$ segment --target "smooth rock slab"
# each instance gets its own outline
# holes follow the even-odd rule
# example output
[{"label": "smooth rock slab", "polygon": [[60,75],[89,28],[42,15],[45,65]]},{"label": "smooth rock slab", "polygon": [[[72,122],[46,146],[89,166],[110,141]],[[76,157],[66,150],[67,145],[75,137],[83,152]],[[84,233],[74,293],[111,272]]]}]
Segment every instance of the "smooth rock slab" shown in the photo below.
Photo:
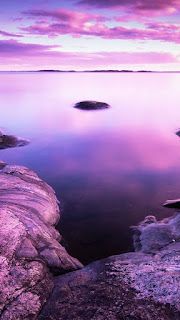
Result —
[{"label": "smooth rock slab", "polygon": [[97,110],[106,109],[110,107],[107,103],[95,101],[81,101],[83,102],[76,103],[74,107],[78,109],[85,110]]},{"label": "smooth rock slab", "polygon": [[58,241],[62,238],[54,226],[59,221],[60,215],[56,197],[53,189],[38,177],[36,173],[24,167],[6,165],[0,172],[0,319],[7,320],[15,320],[36,319],[39,312],[51,291],[53,286],[53,273],[60,274],[69,271],[75,270],[82,267],[81,263],[76,259],[70,256],[65,249]]},{"label": "smooth rock slab", "polygon": [[180,269],[179,265],[180,261],[180,245],[172,244],[167,249],[154,256],[141,253],[129,253],[115,256],[99,261],[92,263],[86,267],[78,271],[59,276],[54,281],[54,289],[38,318],[40,320],[70,320],[74,319],[79,320],[117,320],[152,320],[156,319],[161,320],[176,320],[180,319],[180,296],[179,283]]},{"label": "smooth rock slab", "polygon": [[[78,271],[73,272],[54,278],[54,289],[38,318],[40,320],[70,320],[74,319],[79,320],[122,320],[176,320],[180,319],[180,213],[158,222],[154,216],[148,216],[136,227],[134,227],[135,232],[139,231],[138,252],[126,253],[95,262]],[[172,236],[174,241],[170,241]]]}]

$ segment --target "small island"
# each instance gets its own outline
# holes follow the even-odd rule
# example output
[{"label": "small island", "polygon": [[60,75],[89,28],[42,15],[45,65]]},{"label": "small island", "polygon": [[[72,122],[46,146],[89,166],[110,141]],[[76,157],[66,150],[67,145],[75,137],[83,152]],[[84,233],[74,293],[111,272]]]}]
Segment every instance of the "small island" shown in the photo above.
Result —
[{"label": "small island", "polygon": [[97,110],[106,109],[110,107],[107,103],[103,102],[95,101],[91,101],[91,100],[89,101],[83,101],[79,102],[74,105],[74,108],[84,110]]}]

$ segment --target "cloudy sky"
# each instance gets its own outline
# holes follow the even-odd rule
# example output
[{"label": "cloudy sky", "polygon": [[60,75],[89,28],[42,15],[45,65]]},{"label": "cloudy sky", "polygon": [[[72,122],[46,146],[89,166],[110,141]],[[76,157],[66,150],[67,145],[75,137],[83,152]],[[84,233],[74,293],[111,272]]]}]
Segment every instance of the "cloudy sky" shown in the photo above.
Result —
[{"label": "cloudy sky", "polygon": [[80,70],[104,69],[163,70],[169,70],[180,71],[180,0],[59,0],[0,0],[1,9],[0,14],[0,70],[19,70],[58,69],[67,70],[71,69]]}]

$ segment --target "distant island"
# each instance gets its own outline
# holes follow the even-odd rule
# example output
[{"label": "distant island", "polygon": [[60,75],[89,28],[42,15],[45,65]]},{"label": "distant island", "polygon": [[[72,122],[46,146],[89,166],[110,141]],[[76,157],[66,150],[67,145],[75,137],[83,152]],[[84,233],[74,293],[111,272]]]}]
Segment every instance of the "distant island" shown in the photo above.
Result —
[{"label": "distant island", "polygon": [[57,73],[180,73],[180,69],[179,71],[162,71],[144,70],[129,70],[123,69],[125,70],[111,69],[93,70],[67,70],[49,69],[42,69],[38,70],[13,70],[1,71],[0,69],[0,73],[12,72],[17,73],[22,73],[26,72],[31,73],[38,72]]},{"label": "distant island", "polygon": [[116,72],[120,73],[123,72],[121,73],[128,72],[126,73],[139,72],[152,72],[154,71],[138,70],[140,71],[126,70],[105,70],[107,69],[103,70],[84,70],[80,71],[72,70],[60,70],[46,69],[42,70],[44,69],[40,70],[37,71],[39,72],[69,72],[67,73],[75,72],[92,73],[102,73],[106,72],[107,73],[111,73],[113,72],[118,73]]},{"label": "distant island", "polygon": [[180,71],[161,71],[143,70],[136,70],[138,71],[130,70],[112,70],[114,69],[106,70],[108,69],[102,70],[81,70],[83,71],[75,70],[62,70],[46,69],[42,69],[34,72],[53,72],[70,73],[180,73]]}]

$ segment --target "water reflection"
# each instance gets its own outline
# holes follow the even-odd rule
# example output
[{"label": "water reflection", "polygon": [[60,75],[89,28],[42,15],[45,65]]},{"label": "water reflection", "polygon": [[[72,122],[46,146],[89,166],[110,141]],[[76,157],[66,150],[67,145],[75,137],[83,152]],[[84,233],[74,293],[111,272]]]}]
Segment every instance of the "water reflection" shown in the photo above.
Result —
[{"label": "water reflection", "polygon": [[[54,187],[61,202],[62,214],[60,225],[61,230],[71,253],[86,262],[102,257],[131,249],[131,238],[129,230],[129,226],[136,223],[147,214],[156,214],[159,218],[168,216],[172,210],[160,207],[166,199],[179,197],[180,183],[179,179],[180,169],[180,139],[174,133],[179,126],[179,108],[180,94],[177,88],[178,75],[86,75],[75,74],[67,75],[55,75],[34,74],[14,75],[6,75],[8,81],[0,82],[0,96],[5,107],[2,111],[2,126],[14,133],[22,136],[31,140],[31,144],[27,147],[15,150],[5,150],[1,152],[1,158],[7,162],[25,165],[35,170],[43,178]],[[77,100],[89,99],[107,101],[113,107],[109,110],[96,113],[77,110],[72,107]],[[111,87],[112,82],[116,85]]]}]

